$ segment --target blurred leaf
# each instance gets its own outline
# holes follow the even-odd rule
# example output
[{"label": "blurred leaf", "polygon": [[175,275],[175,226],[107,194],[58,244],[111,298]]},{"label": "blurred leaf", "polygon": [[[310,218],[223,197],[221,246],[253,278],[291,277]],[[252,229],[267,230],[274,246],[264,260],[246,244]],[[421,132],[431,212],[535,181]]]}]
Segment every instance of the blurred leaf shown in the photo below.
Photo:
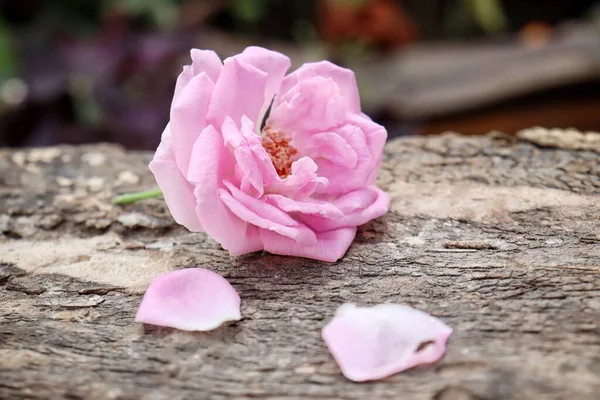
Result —
[{"label": "blurred leaf", "polygon": [[266,0],[233,0],[231,4],[231,10],[233,15],[238,19],[243,22],[247,24],[255,24],[259,22],[266,13]]},{"label": "blurred leaf", "polygon": [[69,85],[69,89],[74,101],[74,110],[77,118],[82,124],[90,126],[100,126],[104,118],[102,110],[96,101],[93,90],[94,81],[92,77],[84,75],[75,75],[70,78]]},{"label": "blurred leaf", "polygon": [[179,10],[179,5],[177,0],[109,0],[110,9],[116,9],[130,15],[146,17],[152,20],[152,22],[163,29],[172,27],[176,24]]},{"label": "blurred leaf", "polygon": [[13,47],[11,31],[9,29],[2,19],[0,17],[0,81],[16,75],[18,71],[18,59]]},{"label": "blurred leaf", "polygon": [[319,37],[316,26],[309,20],[302,19],[295,22],[292,27],[292,36],[296,42],[302,44],[313,43],[317,41]]},{"label": "blurred leaf", "polygon": [[501,4],[499,0],[466,0],[469,7],[474,17],[481,29],[487,33],[498,33],[506,30],[507,26],[507,19],[505,15]]},{"label": "blurred leaf", "polygon": [[337,5],[339,5],[349,7],[353,7],[357,8],[362,6],[366,4],[368,0],[328,0]]}]

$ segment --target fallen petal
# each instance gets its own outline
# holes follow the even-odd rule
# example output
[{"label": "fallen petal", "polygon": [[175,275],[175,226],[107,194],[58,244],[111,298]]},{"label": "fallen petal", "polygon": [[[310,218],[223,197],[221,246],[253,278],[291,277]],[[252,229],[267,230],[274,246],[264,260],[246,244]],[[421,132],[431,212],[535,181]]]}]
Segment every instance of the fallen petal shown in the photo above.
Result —
[{"label": "fallen petal", "polygon": [[348,379],[358,382],[381,379],[421,364],[433,363],[439,360],[445,352],[447,341],[453,330],[438,319],[423,312],[404,305],[390,304],[383,304],[372,307],[357,307],[351,304],[345,304],[339,308],[334,318],[322,331],[323,338],[343,373]]},{"label": "fallen petal", "polygon": [[170,327],[188,331],[208,331],[216,328],[225,322],[241,319],[240,308],[240,297],[233,287],[222,277],[216,273],[202,268],[188,268],[167,273],[156,278],[149,285],[136,316],[136,322],[160,326]]}]

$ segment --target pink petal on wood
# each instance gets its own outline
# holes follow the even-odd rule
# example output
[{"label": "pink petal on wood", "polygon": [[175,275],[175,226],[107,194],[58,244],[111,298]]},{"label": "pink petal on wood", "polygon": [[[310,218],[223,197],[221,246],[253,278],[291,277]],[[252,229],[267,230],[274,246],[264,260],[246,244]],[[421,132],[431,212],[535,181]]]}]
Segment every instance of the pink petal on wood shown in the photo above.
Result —
[{"label": "pink petal on wood", "polygon": [[383,304],[372,307],[357,307],[351,304],[345,304],[339,308],[333,320],[323,328],[322,336],[343,373],[348,379],[358,382],[381,379],[421,364],[435,363],[444,355],[447,341],[453,330],[438,319],[423,312],[404,305],[390,304]]},{"label": "pink petal on wood", "polygon": [[206,331],[214,329],[227,321],[241,320],[240,307],[240,297],[233,287],[222,277],[216,273],[202,268],[188,268],[167,273],[156,278],[151,282],[144,296],[136,316],[136,322],[153,325],[170,327],[188,331]]}]

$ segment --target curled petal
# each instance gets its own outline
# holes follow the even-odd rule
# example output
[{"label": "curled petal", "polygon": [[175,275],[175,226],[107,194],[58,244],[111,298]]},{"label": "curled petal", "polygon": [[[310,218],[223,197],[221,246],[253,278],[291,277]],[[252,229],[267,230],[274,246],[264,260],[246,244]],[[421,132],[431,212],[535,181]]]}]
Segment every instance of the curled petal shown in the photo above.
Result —
[{"label": "curled petal", "polygon": [[360,113],[361,111],[359,92],[354,72],[348,69],[340,67],[328,61],[321,61],[313,63],[306,63],[295,71],[288,75],[284,81],[281,88],[282,93],[289,91],[298,81],[298,77],[306,73],[306,71],[311,71],[313,75],[321,76],[325,78],[331,78],[337,85],[344,103],[348,111],[354,113]]},{"label": "curled petal", "polygon": [[439,360],[445,352],[447,341],[453,330],[438,319],[423,312],[404,305],[390,304],[383,304],[372,307],[357,307],[348,303],[339,308],[333,320],[323,328],[322,336],[343,373],[348,379],[358,382],[381,379],[421,364],[433,363]]},{"label": "curled petal", "polygon": [[292,89],[275,99],[269,119],[268,124],[290,134],[298,132],[322,131],[339,126],[344,122],[346,111],[340,95],[339,89],[334,80],[317,76],[312,76],[300,80]]},{"label": "curled petal", "polygon": [[351,192],[333,201],[333,205],[343,212],[344,216],[337,219],[330,219],[312,215],[303,215],[301,219],[312,228],[320,232],[347,226],[358,226],[366,223],[385,214],[388,210],[389,204],[389,198],[387,194],[381,190],[375,187],[371,187]]},{"label": "curled petal", "polygon": [[271,191],[297,199],[302,199],[311,195],[320,187],[327,186],[328,182],[327,178],[319,177],[317,174],[318,165],[309,157],[303,157],[292,163],[292,174],[284,179],[279,181],[270,187]]},{"label": "curled petal", "polygon": [[351,169],[341,163],[335,162],[327,158],[314,159],[318,166],[319,175],[328,178],[330,183],[327,187],[318,188],[318,193],[325,194],[333,194],[346,193],[367,186],[370,175],[377,165],[376,160],[372,157],[368,147],[364,133],[360,128],[351,124],[347,124],[335,130],[336,134],[340,136],[355,152],[356,162]]},{"label": "curled petal", "polygon": [[[240,219],[264,230],[276,232],[276,233],[292,240],[296,243],[303,245],[312,245],[318,242],[315,233],[303,224],[295,222],[295,226],[288,226],[275,222],[276,217],[270,219],[268,215],[261,216],[254,211],[248,208],[224,189],[219,189],[218,192],[220,199],[229,209],[234,214]],[[266,213],[270,211],[266,207],[262,207],[258,212]],[[274,208],[263,201],[261,205]]]},{"label": "curled petal", "polygon": [[[222,133],[225,145],[232,149],[236,161],[241,171],[241,175],[242,187],[247,189],[248,185],[252,186],[259,197],[264,193],[264,181],[261,167],[250,145],[248,138],[244,136],[235,123],[229,116],[226,116],[222,128]],[[255,140],[259,140],[255,134]]]},{"label": "curled petal", "polygon": [[325,201],[313,200],[302,201],[290,199],[288,197],[276,194],[270,194],[265,196],[266,200],[285,212],[319,216],[324,218],[333,219],[341,218],[344,216],[343,212],[330,202]]},{"label": "curled petal", "polygon": [[235,321],[241,319],[240,308],[240,297],[233,287],[222,277],[214,272],[201,268],[189,268],[167,273],[156,278],[151,282],[143,298],[136,316],[136,321],[142,323],[175,328],[188,331],[206,331],[214,329],[228,321]]},{"label": "curled petal", "polygon": [[299,223],[287,214],[278,208],[262,200],[260,200],[246,194],[236,187],[229,181],[225,181],[224,184],[229,190],[233,198],[240,202],[245,207],[263,218],[268,219],[276,223],[281,225],[294,227],[295,226],[299,226]]},{"label": "curled petal", "polygon": [[196,199],[193,193],[193,185],[187,181],[181,171],[177,167],[172,146],[172,136],[169,124],[162,135],[161,142],[149,167],[162,191],[169,210],[176,222],[184,226],[192,232],[199,232],[204,230],[195,212],[196,204]]},{"label": "curled petal", "polygon": [[328,262],[334,262],[342,258],[350,246],[356,234],[356,227],[348,227],[315,234],[318,242],[312,245],[301,244],[289,238],[268,230],[262,229],[260,231],[261,238],[264,246],[264,250],[274,254],[303,257]]}]

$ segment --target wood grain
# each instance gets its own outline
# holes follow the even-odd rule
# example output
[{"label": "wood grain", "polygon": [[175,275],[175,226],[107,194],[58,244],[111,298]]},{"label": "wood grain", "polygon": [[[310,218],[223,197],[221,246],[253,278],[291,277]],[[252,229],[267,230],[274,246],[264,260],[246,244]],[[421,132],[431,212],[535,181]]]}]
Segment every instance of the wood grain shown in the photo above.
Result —
[{"label": "wood grain", "polygon": [[[497,134],[474,138],[448,134],[429,138],[404,138],[388,143],[380,183],[393,197],[389,214],[360,228],[357,239],[343,260],[333,264],[261,254],[232,258],[204,234],[191,234],[173,222],[161,198],[121,208],[110,203],[114,194],[153,187],[153,180],[147,168],[150,153],[130,153],[111,145],[0,151],[0,399],[202,399],[206,398],[457,399],[598,399],[600,382],[600,152],[539,146]],[[437,316],[455,329],[445,358],[434,366],[421,367],[376,383],[354,384],[344,379],[319,336],[322,327],[345,301],[365,305],[387,302],[406,303]],[[136,325],[134,318],[144,287],[161,272],[198,265],[210,268],[225,276],[241,294],[243,320],[208,333],[188,333]]]}]

